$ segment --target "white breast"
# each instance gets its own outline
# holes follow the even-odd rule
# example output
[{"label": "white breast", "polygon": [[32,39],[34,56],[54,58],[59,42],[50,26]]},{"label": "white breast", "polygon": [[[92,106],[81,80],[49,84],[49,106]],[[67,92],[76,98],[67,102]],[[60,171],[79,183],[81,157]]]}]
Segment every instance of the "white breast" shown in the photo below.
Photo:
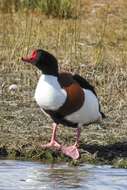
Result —
[{"label": "white breast", "polygon": [[101,119],[101,115],[99,111],[99,105],[97,97],[89,90],[83,89],[84,91],[85,96],[85,100],[83,106],[77,111],[72,114],[69,115],[65,117],[68,120],[72,122],[78,123],[82,125],[83,124],[87,124],[91,122],[97,121],[97,120]]},{"label": "white breast", "polygon": [[61,88],[57,80],[57,77],[49,75],[41,75],[41,76],[37,85],[35,92],[35,99],[39,106],[43,109],[57,110],[57,109],[63,105],[66,99],[67,95],[65,90]]}]

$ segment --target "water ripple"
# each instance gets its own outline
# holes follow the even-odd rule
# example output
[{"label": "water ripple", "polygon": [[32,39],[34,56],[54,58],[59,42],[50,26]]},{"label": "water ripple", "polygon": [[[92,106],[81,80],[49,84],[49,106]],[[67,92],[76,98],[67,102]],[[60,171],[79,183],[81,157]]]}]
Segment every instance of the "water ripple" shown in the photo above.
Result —
[{"label": "water ripple", "polygon": [[110,166],[102,166],[88,165],[84,165],[76,167],[71,167],[66,164],[61,165],[61,164],[48,165],[40,163],[32,162],[20,161],[0,160],[0,190],[44,190],[55,190],[59,189],[64,190],[68,190],[66,189],[73,190],[75,189],[78,190],[126,190],[127,188],[127,170],[125,169],[115,169]]}]

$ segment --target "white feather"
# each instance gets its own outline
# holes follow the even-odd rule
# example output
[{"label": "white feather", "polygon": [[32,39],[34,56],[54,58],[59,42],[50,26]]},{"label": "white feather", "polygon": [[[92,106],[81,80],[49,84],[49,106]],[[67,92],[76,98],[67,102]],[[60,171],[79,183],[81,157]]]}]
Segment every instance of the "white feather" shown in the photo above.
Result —
[{"label": "white feather", "polygon": [[[57,79],[57,77],[50,75],[46,75],[42,74],[40,78],[35,91],[35,99],[43,111],[43,109],[56,110],[63,105],[66,99],[67,95],[66,91],[63,89],[61,87]],[[101,119],[102,117],[99,111],[99,105],[97,97],[89,90],[83,89],[84,91],[85,100],[83,106],[77,111],[65,117],[67,120],[75,123],[79,123],[79,125],[87,124]]]},{"label": "white feather", "polygon": [[65,119],[66,119],[72,122],[78,123],[82,125],[83,124],[87,124],[101,119],[101,115],[99,111],[99,105],[97,97],[89,90],[83,89],[84,91],[85,96],[85,100],[83,106],[77,111],[65,117]]},{"label": "white feather", "polygon": [[66,91],[63,89],[61,87],[58,82],[57,77],[50,75],[46,75],[42,74],[40,78],[37,85],[35,92],[35,99],[39,106],[43,109],[57,110],[57,109],[63,105],[66,99],[67,95]]}]

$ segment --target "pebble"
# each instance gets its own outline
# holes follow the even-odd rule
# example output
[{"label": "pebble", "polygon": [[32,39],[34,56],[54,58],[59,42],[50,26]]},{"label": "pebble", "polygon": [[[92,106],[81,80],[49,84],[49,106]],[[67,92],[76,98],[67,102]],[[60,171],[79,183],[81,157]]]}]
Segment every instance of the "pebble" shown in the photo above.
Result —
[{"label": "pebble", "polygon": [[9,91],[16,91],[17,89],[17,85],[15,84],[13,84],[9,86]]}]

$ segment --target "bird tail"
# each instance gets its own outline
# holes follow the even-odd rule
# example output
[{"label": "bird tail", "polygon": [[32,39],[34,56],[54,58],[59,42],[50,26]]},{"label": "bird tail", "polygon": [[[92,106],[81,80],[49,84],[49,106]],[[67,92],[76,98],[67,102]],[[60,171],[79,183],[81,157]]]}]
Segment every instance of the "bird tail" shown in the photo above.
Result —
[{"label": "bird tail", "polygon": [[100,112],[102,116],[103,119],[107,118],[106,117],[106,115],[102,112]]}]

